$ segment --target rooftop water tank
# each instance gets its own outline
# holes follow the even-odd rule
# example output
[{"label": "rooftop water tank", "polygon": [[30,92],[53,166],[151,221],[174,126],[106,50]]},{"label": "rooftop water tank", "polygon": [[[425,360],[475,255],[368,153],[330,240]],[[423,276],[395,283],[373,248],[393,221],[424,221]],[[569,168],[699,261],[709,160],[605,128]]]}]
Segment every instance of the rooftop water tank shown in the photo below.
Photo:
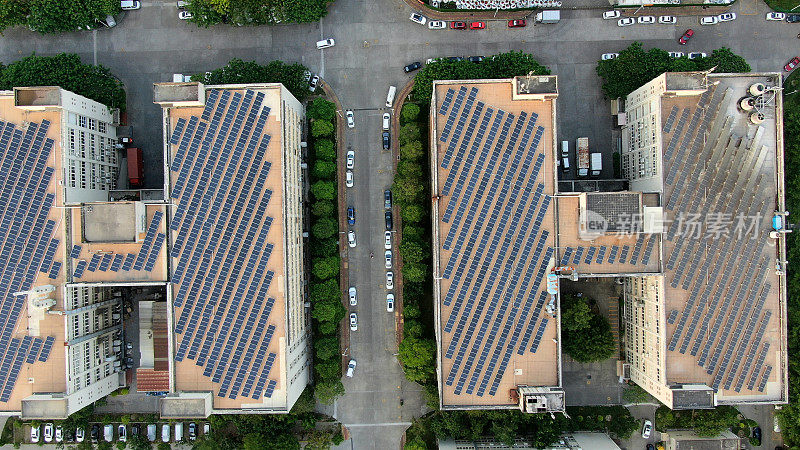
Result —
[{"label": "rooftop water tank", "polygon": [[764,120],[765,118],[764,114],[758,112],[755,112],[751,113],[749,118],[751,123],[757,125],[761,124]]},{"label": "rooftop water tank", "polygon": [[755,83],[750,86],[748,90],[749,94],[753,96],[757,96],[761,95],[765,92],[766,86],[762,83]]},{"label": "rooftop water tank", "polygon": [[784,226],[783,227],[784,220],[783,216],[777,214],[773,216],[772,223],[773,228],[777,231],[782,230]]}]

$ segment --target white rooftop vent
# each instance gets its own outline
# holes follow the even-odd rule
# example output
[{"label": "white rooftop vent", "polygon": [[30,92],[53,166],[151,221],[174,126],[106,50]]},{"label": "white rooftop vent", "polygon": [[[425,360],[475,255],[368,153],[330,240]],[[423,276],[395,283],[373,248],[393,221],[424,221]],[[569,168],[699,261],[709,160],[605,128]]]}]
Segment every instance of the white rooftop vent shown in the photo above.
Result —
[{"label": "white rooftop vent", "polygon": [[750,114],[749,118],[751,123],[757,125],[761,124],[764,121],[765,117],[763,113],[758,112],[754,112]]},{"label": "white rooftop vent", "polygon": [[762,83],[754,83],[749,87],[748,92],[753,96],[758,96],[762,95],[765,91],[766,90],[766,86]]}]

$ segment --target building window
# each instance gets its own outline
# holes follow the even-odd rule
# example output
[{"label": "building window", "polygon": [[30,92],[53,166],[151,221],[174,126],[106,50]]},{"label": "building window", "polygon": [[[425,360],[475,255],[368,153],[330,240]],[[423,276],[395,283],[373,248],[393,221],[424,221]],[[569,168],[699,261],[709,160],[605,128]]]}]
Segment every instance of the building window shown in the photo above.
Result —
[{"label": "building window", "polygon": [[106,133],[107,131],[107,124],[105,123],[106,122],[100,121],[98,123],[98,131],[101,133]]}]

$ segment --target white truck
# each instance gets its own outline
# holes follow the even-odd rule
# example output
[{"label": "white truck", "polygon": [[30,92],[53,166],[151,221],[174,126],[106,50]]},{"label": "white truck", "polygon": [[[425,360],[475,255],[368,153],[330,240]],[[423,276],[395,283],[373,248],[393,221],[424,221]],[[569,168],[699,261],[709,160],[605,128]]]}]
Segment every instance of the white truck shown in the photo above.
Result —
[{"label": "white truck", "polygon": [[577,139],[576,143],[577,155],[577,175],[580,177],[584,177],[588,175],[590,164],[589,146],[589,142],[587,137],[582,137]]},{"label": "white truck", "polygon": [[534,20],[538,23],[551,24],[560,22],[560,10],[544,10],[537,13]]},{"label": "white truck", "polygon": [[600,176],[602,168],[602,153],[591,153],[591,175],[594,177]]}]

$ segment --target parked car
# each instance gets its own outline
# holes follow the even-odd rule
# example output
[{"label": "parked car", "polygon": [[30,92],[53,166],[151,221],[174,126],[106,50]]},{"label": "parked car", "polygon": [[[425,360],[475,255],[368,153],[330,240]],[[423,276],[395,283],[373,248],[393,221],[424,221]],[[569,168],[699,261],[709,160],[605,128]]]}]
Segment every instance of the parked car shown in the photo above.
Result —
[{"label": "parked car", "polygon": [[794,57],[784,66],[784,70],[787,72],[791,71],[800,64],[800,58],[798,57]]},{"label": "parked car", "polygon": [[110,28],[115,27],[117,24],[113,16],[111,15],[107,15],[105,21],[105,25]]},{"label": "parked car", "polygon": [[424,16],[420,14],[416,13],[411,13],[409,19],[414,22],[423,25],[425,25],[427,18]]},{"label": "parked car", "polygon": [[390,128],[390,119],[391,117],[389,113],[384,113],[382,117],[382,129],[387,132]]},{"label": "parked car", "polygon": [[687,29],[683,35],[679,38],[679,44],[684,45],[691,39],[695,32],[691,29]]},{"label": "parked car", "polygon": [[453,56],[445,58],[449,61],[456,62],[465,60],[464,59],[464,58],[459,56]]},{"label": "parked car", "polygon": [[309,89],[312,93],[313,92],[315,91],[318,85],[320,78],[318,75],[314,75],[311,79],[309,85]]},{"label": "parked car", "polygon": [[30,442],[33,443],[38,443],[40,439],[40,427],[38,426],[31,426],[30,437]]},{"label": "parked car", "polygon": [[642,430],[642,438],[647,439],[650,437],[652,430],[652,423],[651,421],[646,419],[644,422]]},{"label": "parked car", "polygon": [[358,325],[357,314],[354,312],[349,315],[350,329],[352,331],[357,331],[358,329]]},{"label": "parked car", "polygon": [[191,12],[187,11],[179,11],[178,16],[179,19],[184,20],[188,20],[192,18],[193,16],[193,14]]},{"label": "parked car", "polygon": [[468,61],[478,63],[484,60],[486,58],[483,56],[471,56],[467,58]]},{"label": "parked car", "polygon": [[348,366],[346,374],[347,377],[353,377],[354,371],[356,367],[356,360],[352,359],[348,362]]},{"label": "parked car", "polygon": [[138,0],[121,0],[121,1],[120,5],[122,10],[137,10],[141,8],[141,2]]},{"label": "parked car", "polygon": [[316,42],[316,48],[319,49],[323,49],[332,47],[336,44],[335,43],[334,39],[331,38],[322,40]]},{"label": "parked car", "polygon": [[189,1],[187,0],[177,0],[176,5],[178,9],[182,9],[187,7],[189,3]]},{"label": "parked car", "polygon": [[389,289],[393,289],[393,273],[392,271],[388,271],[387,273],[386,271],[386,288]]},{"label": "parked car", "polygon": [[453,29],[467,29],[467,26],[466,22],[460,21],[451,21],[450,24],[450,28]]},{"label": "parked car", "polygon": [[47,443],[52,442],[54,435],[54,427],[53,423],[46,423],[44,426],[43,437],[45,442]]},{"label": "parked car", "polygon": [[121,423],[118,427],[118,440],[122,442],[126,442],[127,440],[127,430],[125,425]]},{"label": "parked car", "polygon": [[665,15],[663,16],[659,16],[658,21],[659,24],[676,24],[677,20],[675,16]]},{"label": "parked car", "polygon": [[384,253],[385,259],[385,268],[387,269],[391,269],[392,267],[392,251],[390,250],[385,250],[385,255]]},{"label": "parked car", "polygon": [[353,169],[354,167],[354,151],[352,150],[348,150],[346,154],[346,165],[347,169]]},{"label": "parked car", "polygon": [[388,150],[390,147],[390,135],[388,131],[383,131],[382,134],[382,145],[384,150]]},{"label": "parked car", "polygon": [[719,22],[727,22],[732,21],[736,19],[736,13],[732,13],[728,12],[730,13],[724,13],[717,16]]},{"label": "parked car", "polygon": [[620,11],[616,10],[612,10],[610,11],[606,11],[602,13],[602,18],[606,20],[611,19],[615,19],[620,17]]},{"label": "parked car", "polygon": [[179,422],[175,424],[174,429],[174,439],[177,443],[183,441],[183,422]]},{"label": "parked car", "polygon": [[203,428],[203,434],[206,435],[210,434],[211,430],[211,427],[209,422],[205,422]]},{"label": "parked car", "polygon": [[147,429],[147,437],[150,442],[154,442],[156,439],[156,434],[157,428],[155,424],[148,424]]},{"label": "parked car", "polygon": [[407,65],[403,69],[405,73],[409,73],[416,70],[420,69],[422,66],[421,62],[417,61]]},{"label": "parked car", "polygon": [[654,16],[641,16],[639,17],[638,18],[638,23],[641,24],[655,24],[656,20]]},{"label": "parked car", "polygon": [[347,124],[348,128],[354,128],[354,114],[352,110],[347,110],[346,112],[346,116]]},{"label": "parked car", "polygon": [[190,422],[188,428],[188,436],[190,440],[195,440],[197,436],[197,428],[196,423],[192,422]]},{"label": "parked car", "polygon": [[80,427],[78,427],[75,432],[75,441],[78,442],[83,442],[85,439],[85,432],[84,428]]},{"label": "parked car", "polygon": [[90,433],[90,437],[92,442],[97,442],[99,438],[99,425],[95,424],[91,426]]},{"label": "parked car", "polygon": [[113,425],[109,424],[105,424],[104,427],[103,432],[104,440],[108,442],[112,442],[114,438],[114,432]]},{"label": "parked car", "polygon": [[470,23],[469,28],[471,30],[481,30],[486,28],[486,23],[482,21],[475,21]]},{"label": "parked car", "polygon": [[131,436],[139,436],[141,431],[141,428],[139,424],[133,424],[131,428]]},{"label": "parked car", "polygon": [[356,236],[354,231],[350,230],[349,232],[348,230],[348,241],[349,247],[353,248],[356,247]]},{"label": "parked car", "polygon": [[355,208],[353,207],[348,207],[347,211],[348,223],[350,225],[354,225],[355,223]]},{"label": "parked car", "polygon": [[385,231],[384,238],[384,246],[386,250],[390,250],[392,247],[392,233],[389,231]]},{"label": "parked car", "polygon": [[761,445],[762,435],[762,431],[760,427],[757,426],[752,429],[752,439],[756,440],[757,442],[758,443],[754,446],[759,446]]},{"label": "parked car", "polygon": [[783,21],[787,18],[785,13],[777,12],[770,12],[766,14],[766,20],[771,21]]},{"label": "parked car", "polygon": [[387,209],[391,209],[392,207],[392,195],[391,190],[388,190],[388,189],[384,191],[384,208]]},{"label": "parked car", "polygon": [[707,54],[703,52],[690,52],[692,53],[688,53],[687,57],[690,59],[695,60],[693,59],[698,59],[707,57]]},{"label": "parked car", "polygon": [[619,27],[623,27],[628,26],[633,24],[637,21],[633,18],[627,17],[629,18],[623,18],[619,19],[617,23]]},{"label": "parked car", "polygon": [[682,52],[668,52],[669,56],[673,58],[680,58],[684,56],[684,53]]},{"label": "parked car", "polygon": [[800,14],[787,14],[786,17],[786,21],[789,23],[796,23],[800,22]]},{"label": "parked car", "polygon": [[354,178],[353,173],[351,170],[347,170],[346,173],[346,187],[353,187],[354,185]]},{"label": "parked car", "polygon": [[617,53],[606,53],[601,56],[601,60],[605,61],[606,60],[610,60],[615,59],[620,55]]},{"label": "parked car", "polygon": [[385,211],[385,226],[387,231],[391,231],[393,227],[392,213],[390,210],[386,210],[388,211]]},{"label": "parked car", "polygon": [[443,29],[447,27],[446,22],[440,20],[436,20],[434,21],[429,21],[428,24],[428,28],[431,29]]},{"label": "parked car", "polygon": [[55,441],[61,443],[59,442],[63,442],[64,438],[63,428],[62,425],[57,425],[55,429]]},{"label": "parked car", "polygon": [[386,299],[387,307],[387,312],[394,312],[394,297],[393,293],[387,293]]},{"label": "parked car", "polygon": [[161,435],[162,442],[169,442],[170,440],[170,425],[168,424],[162,424]]},{"label": "parked car", "polygon": [[349,303],[352,307],[357,305],[357,292],[356,287],[350,287],[348,292],[349,294]]},{"label": "parked car", "polygon": [[525,27],[527,23],[525,19],[515,19],[513,20],[509,20],[507,26],[510,28]]},{"label": "parked car", "polygon": [[702,25],[713,25],[718,23],[718,17],[716,16],[704,16],[699,19],[699,23]]}]

